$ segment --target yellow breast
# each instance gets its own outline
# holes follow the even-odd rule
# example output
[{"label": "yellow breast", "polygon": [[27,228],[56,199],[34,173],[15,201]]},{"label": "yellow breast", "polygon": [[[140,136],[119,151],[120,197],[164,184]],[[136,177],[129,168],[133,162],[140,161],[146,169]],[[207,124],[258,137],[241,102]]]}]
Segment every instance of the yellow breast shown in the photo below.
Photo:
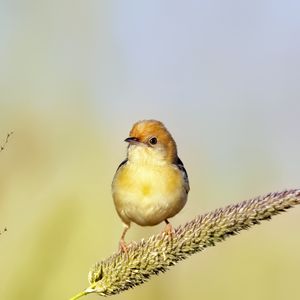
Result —
[{"label": "yellow breast", "polygon": [[114,202],[118,213],[124,222],[128,224],[132,221],[141,225],[154,225],[159,223],[168,218],[172,217],[180,211],[186,202],[187,194],[184,188],[184,184],[182,174],[174,165],[168,164],[156,164],[128,162],[118,170],[114,178],[112,187]]},{"label": "yellow breast", "polygon": [[167,194],[167,195],[175,193],[181,185],[182,178],[180,173],[177,169],[172,166],[165,165],[161,166],[151,165],[143,165],[139,164],[139,165],[127,163],[127,165],[120,169],[119,174],[116,176],[114,184],[115,188],[130,192],[130,193],[135,194],[142,199],[145,196],[149,196],[157,194]]}]

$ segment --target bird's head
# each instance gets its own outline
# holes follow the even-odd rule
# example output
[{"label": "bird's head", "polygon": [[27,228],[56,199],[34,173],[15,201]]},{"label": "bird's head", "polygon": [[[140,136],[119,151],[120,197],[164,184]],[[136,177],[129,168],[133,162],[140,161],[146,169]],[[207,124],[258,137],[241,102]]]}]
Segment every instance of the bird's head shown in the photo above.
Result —
[{"label": "bird's head", "polygon": [[129,161],[139,161],[143,160],[145,161],[162,162],[166,162],[173,163],[177,157],[177,149],[176,144],[174,140],[162,122],[154,120],[144,120],[138,122],[134,124],[130,132],[129,137],[125,141],[129,143],[128,152],[128,157]]}]

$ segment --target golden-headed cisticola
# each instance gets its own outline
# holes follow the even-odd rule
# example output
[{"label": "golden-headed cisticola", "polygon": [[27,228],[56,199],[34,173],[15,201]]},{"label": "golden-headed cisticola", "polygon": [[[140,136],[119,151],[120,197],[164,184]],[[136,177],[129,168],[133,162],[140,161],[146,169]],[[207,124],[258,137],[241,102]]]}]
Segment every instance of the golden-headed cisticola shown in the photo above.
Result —
[{"label": "golden-headed cisticola", "polygon": [[127,252],[127,248],[124,237],[132,222],[142,226],[153,226],[165,221],[165,232],[172,235],[172,227],[168,219],[174,216],[183,208],[186,203],[189,190],[189,185],[188,176],[183,164],[177,154],[177,147],[173,138],[162,122],[154,120],[143,120],[134,124],[130,132],[129,137],[124,140],[128,143],[127,157],[119,166],[115,174],[112,184],[112,195],[117,212],[125,226],[119,243],[121,250]]}]

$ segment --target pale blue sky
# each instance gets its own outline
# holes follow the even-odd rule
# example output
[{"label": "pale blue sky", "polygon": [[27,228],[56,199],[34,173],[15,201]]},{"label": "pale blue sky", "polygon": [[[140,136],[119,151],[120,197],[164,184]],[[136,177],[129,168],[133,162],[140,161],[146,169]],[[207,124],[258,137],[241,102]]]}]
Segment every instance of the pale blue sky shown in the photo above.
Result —
[{"label": "pale blue sky", "polygon": [[145,118],[156,118],[164,121],[180,142],[188,146],[179,148],[190,161],[195,161],[199,148],[217,167],[230,168],[235,164],[239,166],[248,159],[258,167],[266,159],[284,179],[283,184],[300,182],[298,172],[300,145],[299,133],[300,93],[300,32],[300,1],[184,1],[70,1],[37,3],[33,1],[3,1],[0,10],[0,82],[2,93],[1,102],[12,103],[17,110],[21,102],[36,110],[61,114],[83,113],[102,130],[109,126],[109,136],[116,135],[115,143],[125,136],[134,121]]}]

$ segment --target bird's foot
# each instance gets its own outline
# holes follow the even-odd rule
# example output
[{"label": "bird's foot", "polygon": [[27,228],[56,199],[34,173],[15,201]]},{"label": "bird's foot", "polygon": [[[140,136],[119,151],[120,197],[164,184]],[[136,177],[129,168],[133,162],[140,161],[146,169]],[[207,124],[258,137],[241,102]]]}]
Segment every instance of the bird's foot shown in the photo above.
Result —
[{"label": "bird's foot", "polygon": [[127,256],[128,252],[128,247],[124,239],[121,239],[119,243],[119,248],[120,252],[122,252],[126,254]]},{"label": "bird's foot", "polygon": [[174,230],[172,225],[170,224],[172,223],[167,222],[166,223],[163,233],[167,234],[170,239],[172,239],[174,234]]}]

